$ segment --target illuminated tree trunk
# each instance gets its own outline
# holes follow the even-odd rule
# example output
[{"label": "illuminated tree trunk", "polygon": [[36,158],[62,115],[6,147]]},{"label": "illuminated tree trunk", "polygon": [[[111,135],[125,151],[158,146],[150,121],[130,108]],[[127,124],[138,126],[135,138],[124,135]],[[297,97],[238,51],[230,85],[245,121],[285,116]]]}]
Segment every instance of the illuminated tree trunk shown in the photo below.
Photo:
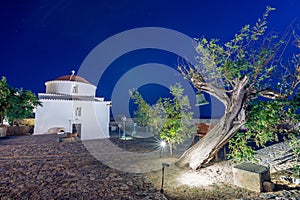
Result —
[{"label": "illuminated tree trunk", "polygon": [[185,152],[179,159],[176,164],[177,166],[182,168],[185,167],[195,169],[199,168],[210,161],[222,146],[227,143],[230,138],[245,124],[245,107],[248,101],[246,97],[247,92],[247,88],[246,86],[249,78],[245,77],[242,79],[236,81],[236,87],[232,90],[233,92],[229,94],[222,93],[221,91],[212,90],[208,87],[209,85],[202,83],[194,83],[195,86],[199,85],[198,89],[203,90],[215,96],[222,102],[225,104],[225,114],[215,126],[199,141]]},{"label": "illuminated tree trunk", "polygon": [[173,154],[173,143],[171,142],[169,142],[169,147],[170,155],[172,158]]}]

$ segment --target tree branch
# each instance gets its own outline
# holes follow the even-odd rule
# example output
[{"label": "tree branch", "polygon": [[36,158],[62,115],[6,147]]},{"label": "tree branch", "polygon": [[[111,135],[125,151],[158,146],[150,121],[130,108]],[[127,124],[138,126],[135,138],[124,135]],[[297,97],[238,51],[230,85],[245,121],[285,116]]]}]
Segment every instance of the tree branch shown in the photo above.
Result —
[{"label": "tree branch", "polygon": [[261,96],[266,98],[275,100],[278,99],[283,99],[287,97],[286,95],[282,95],[281,93],[268,89],[265,90],[261,91],[260,91],[257,93]]},{"label": "tree branch", "polygon": [[208,93],[209,94],[214,96],[224,104],[225,108],[227,108],[230,102],[230,100],[224,89],[217,87],[214,85],[210,83],[207,83],[201,80],[202,79],[193,78],[192,76],[191,81],[195,88],[197,88],[197,89]]}]

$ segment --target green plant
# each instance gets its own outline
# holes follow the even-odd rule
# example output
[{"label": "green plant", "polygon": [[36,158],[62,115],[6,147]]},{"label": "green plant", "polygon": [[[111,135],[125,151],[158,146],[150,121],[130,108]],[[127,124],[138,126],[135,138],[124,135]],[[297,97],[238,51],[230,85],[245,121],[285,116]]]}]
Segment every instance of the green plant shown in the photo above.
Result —
[{"label": "green plant", "polygon": [[[235,34],[234,38],[228,42],[222,43],[217,39],[208,39],[204,37],[195,40],[195,49],[199,54],[196,58],[197,64],[183,63],[179,68],[186,79],[190,81],[197,90],[205,92],[217,98],[224,106],[224,114],[214,128],[206,134],[204,138],[186,151],[175,164],[180,167],[189,167],[195,169],[199,168],[211,160],[218,150],[237,134],[240,129],[244,126],[248,128],[247,132],[239,133],[238,140],[235,146],[233,140],[231,147],[236,148],[242,148],[232,152],[232,156],[237,155],[241,158],[250,158],[251,149],[246,147],[249,139],[258,144],[264,145],[269,141],[276,139],[275,133],[268,128],[270,124],[278,124],[280,118],[275,118],[280,107],[281,102],[291,98],[300,90],[300,56],[297,56],[299,47],[292,46],[291,40],[293,32],[291,31],[280,38],[275,33],[266,34],[269,13],[275,9],[268,6],[262,18],[258,19],[254,26],[247,25],[243,27],[239,33]],[[267,104],[261,104],[263,109],[253,103],[255,99],[260,100],[268,100]],[[251,117],[251,106],[257,110],[256,115],[253,113],[253,121],[247,122]],[[282,110],[289,112],[290,110],[283,107]],[[274,100],[274,104],[268,103]],[[286,54],[291,53],[291,56]]]},{"label": "green plant", "polygon": [[238,163],[246,161],[253,161],[255,152],[253,148],[252,147],[248,145],[248,138],[247,133],[243,132],[237,132],[237,134],[231,139],[229,141],[230,154],[228,154],[228,157],[234,159],[232,160],[236,163]]},{"label": "green plant", "polygon": [[[243,132],[238,132],[234,137],[229,140],[229,147],[231,151],[229,157],[233,158],[236,162],[251,161],[253,160],[255,152],[254,147],[265,147],[266,143],[269,142],[278,141],[278,134],[288,134],[292,132],[296,132],[295,128],[294,128],[299,121],[299,115],[297,112],[300,103],[296,95],[293,99],[289,100],[280,100],[268,101],[254,100],[250,102],[246,110],[247,112],[247,121],[245,127],[247,131]],[[252,146],[250,144],[251,142]]]},{"label": "green plant", "polygon": [[146,102],[142,97],[138,91],[139,90],[134,89],[132,90],[129,91],[130,98],[134,100],[134,104],[138,105],[137,110],[134,111],[134,116],[138,125],[142,127],[143,127],[147,126],[150,121],[150,117],[149,115],[150,109],[150,105],[146,103]]},{"label": "green plant", "polygon": [[296,135],[293,134],[290,136],[291,138],[290,142],[289,140],[289,145],[293,152],[294,157],[295,159],[295,163],[293,167],[294,172],[294,176],[297,178],[300,178],[300,159],[299,161],[300,157],[300,139],[298,139]]},{"label": "green plant", "polygon": [[[157,101],[155,105],[151,106],[146,103],[140,94],[137,90],[131,90],[130,93],[131,97],[135,102],[138,106],[138,112],[134,113],[142,113],[141,117],[143,116],[149,119],[147,123],[156,134],[158,134],[160,138],[167,141],[170,149],[170,153],[172,156],[172,149],[176,147],[176,144],[179,144],[183,142],[185,138],[190,136],[195,129],[195,127],[191,123],[193,113],[189,111],[190,107],[188,96],[182,94],[184,90],[180,84],[175,85],[170,87],[170,98],[161,98]],[[140,109],[142,108],[148,108],[146,109]]]},{"label": "green plant", "polygon": [[38,99],[35,94],[34,94],[30,91],[29,90],[23,91],[23,89],[16,89],[8,85],[5,77],[2,77],[2,79],[0,82],[0,118],[1,122],[0,123],[2,123],[4,118],[7,117],[11,125],[14,121],[23,119],[28,117],[33,114],[33,110],[36,106],[41,105],[40,101]]},{"label": "green plant", "polygon": [[8,97],[10,96],[10,92],[11,92],[8,85],[5,77],[2,77],[1,81],[0,82],[0,125],[2,125],[3,121],[7,114],[7,110],[9,106]]},{"label": "green plant", "polygon": [[[171,98],[162,98],[156,103],[160,106],[153,107],[155,113],[157,108],[162,112],[157,112],[161,115],[156,115],[157,119],[155,120],[163,119],[164,121],[161,127],[157,127],[158,133],[160,137],[168,142],[170,150],[170,154],[172,155],[172,150],[175,145],[183,142],[185,138],[191,135],[194,129],[192,127],[191,122],[193,113],[189,112],[190,106],[189,100],[187,96],[182,94],[184,90],[179,83],[174,86],[170,86],[170,90]],[[153,115],[153,119],[155,119]]]}]

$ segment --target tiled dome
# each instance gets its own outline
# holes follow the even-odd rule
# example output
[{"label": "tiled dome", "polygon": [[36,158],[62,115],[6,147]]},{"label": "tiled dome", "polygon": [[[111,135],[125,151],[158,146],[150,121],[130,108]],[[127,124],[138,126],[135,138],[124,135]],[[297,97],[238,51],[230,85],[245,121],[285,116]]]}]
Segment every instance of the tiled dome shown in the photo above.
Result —
[{"label": "tiled dome", "polygon": [[74,75],[66,75],[59,77],[55,80],[70,81],[81,82],[83,83],[92,84],[87,81],[87,80],[80,76]]}]

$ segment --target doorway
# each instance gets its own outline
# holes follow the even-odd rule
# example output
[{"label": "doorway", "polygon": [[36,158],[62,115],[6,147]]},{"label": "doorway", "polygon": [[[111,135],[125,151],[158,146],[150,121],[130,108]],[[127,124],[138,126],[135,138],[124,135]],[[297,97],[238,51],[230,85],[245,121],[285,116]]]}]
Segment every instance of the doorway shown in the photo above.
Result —
[{"label": "doorway", "polygon": [[81,124],[72,124],[72,133],[76,133],[77,132],[79,138],[81,138]]}]

